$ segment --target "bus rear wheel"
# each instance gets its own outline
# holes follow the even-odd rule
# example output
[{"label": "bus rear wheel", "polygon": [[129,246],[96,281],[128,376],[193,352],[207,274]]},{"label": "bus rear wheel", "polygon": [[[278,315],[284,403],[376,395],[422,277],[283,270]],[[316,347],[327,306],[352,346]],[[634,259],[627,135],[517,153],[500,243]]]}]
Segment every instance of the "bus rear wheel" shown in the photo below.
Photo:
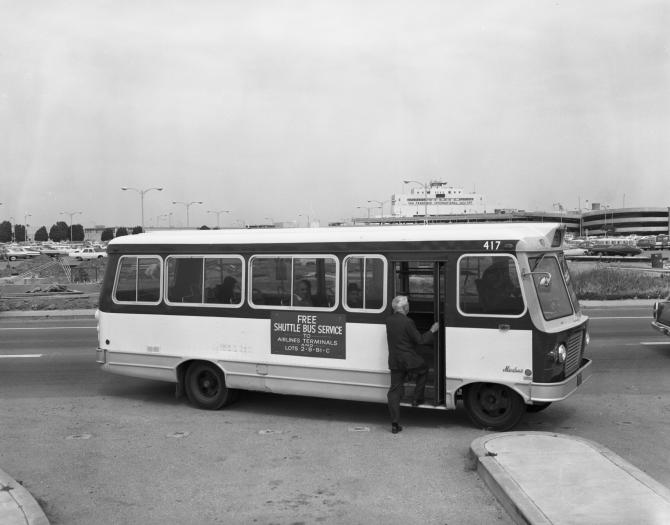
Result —
[{"label": "bus rear wheel", "polygon": [[184,385],[187,396],[190,402],[197,407],[210,410],[217,410],[233,402],[235,397],[235,391],[228,388],[225,384],[225,377],[222,370],[218,367],[211,363],[203,362],[197,362],[190,365],[186,373]]},{"label": "bus rear wheel", "polygon": [[475,425],[491,430],[504,431],[511,429],[518,423],[525,411],[525,405],[521,396],[507,386],[491,383],[475,383],[466,388],[463,399],[466,412]]}]

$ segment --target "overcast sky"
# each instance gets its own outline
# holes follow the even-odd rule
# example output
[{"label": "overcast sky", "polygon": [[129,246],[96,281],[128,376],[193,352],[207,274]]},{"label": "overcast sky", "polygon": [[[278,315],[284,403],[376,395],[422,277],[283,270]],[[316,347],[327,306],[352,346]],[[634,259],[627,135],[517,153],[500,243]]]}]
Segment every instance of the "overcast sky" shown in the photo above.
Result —
[{"label": "overcast sky", "polygon": [[185,207],[171,201],[204,201],[190,208],[191,225],[216,224],[216,216],[206,210],[231,210],[220,217],[222,225],[296,219],[300,213],[327,222],[367,213],[356,208],[403,191],[402,179],[437,180],[483,194],[488,210],[498,207],[551,210],[558,201],[570,210],[587,201],[619,206],[670,206],[670,2],[663,0],[544,1],[356,0],[177,0],[161,2],[145,0],[0,1],[0,219],[14,218],[35,227],[69,219],[58,212],[82,211],[74,219],[85,226],[140,224],[140,195],[119,188],[163,186],[165,190],[145,194],[145,223],[156,224],[159,215],[173,212],[173,225],[186,225]]}]

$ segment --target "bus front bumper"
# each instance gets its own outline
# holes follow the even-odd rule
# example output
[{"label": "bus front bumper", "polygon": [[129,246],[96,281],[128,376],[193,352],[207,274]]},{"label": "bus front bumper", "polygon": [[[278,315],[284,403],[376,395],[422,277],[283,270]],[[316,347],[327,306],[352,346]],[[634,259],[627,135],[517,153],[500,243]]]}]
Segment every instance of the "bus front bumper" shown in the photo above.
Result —
[{"label": "bus front bumper", "polygon": [[591,367],[592,360],[583,358],[582,362],[582,366],[573,374],[562,382],[552,383],[531,383],[530,394],[530,400],[533,402],[542,403],[559,401],[567,398],[578,388],[591,377],[592,373]]}]

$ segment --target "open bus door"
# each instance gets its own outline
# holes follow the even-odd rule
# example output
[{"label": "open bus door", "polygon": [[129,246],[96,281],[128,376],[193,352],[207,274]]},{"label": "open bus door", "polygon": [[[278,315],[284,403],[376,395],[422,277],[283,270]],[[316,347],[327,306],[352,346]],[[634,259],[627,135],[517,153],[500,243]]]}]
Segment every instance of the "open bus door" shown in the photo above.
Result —
[{"label": "open bus door", "polygon": [[[445,365],[444,316],[443,310],[446,294],[446,261],[414,260],[395,260],[393,264],[394,296],[401,295],[407,296],[410,304],[409,317],[413,319],[418,330],[422,333],[428,331],[434,322],[438,321],[440,326],[430,345],[422,345],[417,349],[419,353],[425,360],[429,368],[425,399],[427,404],[439,406],[444,404],[445,391]],[[411,395],[412,391],[409,388],[407,394]],[[402,401],[408,403],[408,397]]]}]

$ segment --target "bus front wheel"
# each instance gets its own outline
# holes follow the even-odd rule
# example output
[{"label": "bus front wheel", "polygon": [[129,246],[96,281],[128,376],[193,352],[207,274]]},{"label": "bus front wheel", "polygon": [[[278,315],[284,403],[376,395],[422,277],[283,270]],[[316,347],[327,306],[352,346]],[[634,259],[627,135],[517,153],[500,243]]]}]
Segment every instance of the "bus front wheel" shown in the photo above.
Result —
[{"label": "bus front wheel", "polygon": [[211,410],[217,410],[231,403],[234,399],[235,391],[228,388],[225,384],[225,378],[222,370],[218,367],[211,363],[203,362],[197,362],[190,365],[186,373],[184,385],[187,396],[190,402],[199,408]]},{"label": "bus front wheel", "polygon": [[463,399],[466,412],[474,424],[485,429],[504,431],[511,429],[518,423],[525,411],[525,405],[521,396],[507,386],[491,383],[475,383],[466,388]]}]

